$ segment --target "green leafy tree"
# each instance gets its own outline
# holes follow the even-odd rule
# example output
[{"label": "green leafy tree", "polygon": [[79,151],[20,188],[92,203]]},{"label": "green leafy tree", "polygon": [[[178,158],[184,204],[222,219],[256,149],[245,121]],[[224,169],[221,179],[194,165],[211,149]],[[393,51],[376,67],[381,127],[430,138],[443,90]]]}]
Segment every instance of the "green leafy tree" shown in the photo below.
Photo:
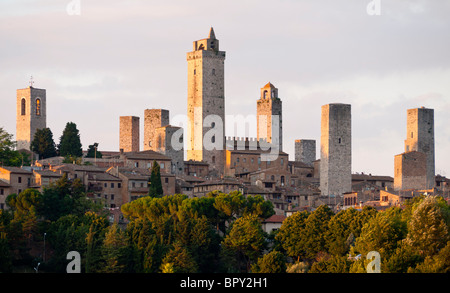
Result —
[{"label": "green leafy tree", "polygon": [[43,159],[56,156],[57,154],[56,145],[53,139],[53,135],[51,130],[49,129],[51,128],[45,128],[43,129],[38,129],[35,134],[34,137],[33,141],[31,143],[31,150],[37,154],[38,154],[40,159]]},{"label": "green leafy tree", "polygon": [[416,267],[410,267],[407,272],[412,273],[450,273],[450,241],[448,241],[445,247],[441,249],[438,253],[432,256],[427,256],[423,262],[418,264]]},{"label": "green leafy tree", "polygon": [[189,251],[178,242],[174,243],[172,250],[171,248],[163,259],[161,266],[161,271],[165,273],[195,273],[199,270],[197,264],[190,254]]},{"label": "green leafy tree", "polygon": [[238,191],[234,191],[227,194],[225,193],[219,193],[215,196],[215,200],[214,207],[225,215],[230,219],[233,220],[240,216],[245,202],[245,197]]},{"label": "green leafy tree", "polygon": [[102,247],[102,253],[105,264],[103,268],[103,272],[110,273],[120,273],[124,272],[126,264],[125,264],[127,248],[127,237],[124,231],[121,230],[115,222],[114,224],[108,227],[105,236]]},{"label": "green leafy tree", "polygon": [[13,257],[11,251],[10,245],[5,232],[0,232],[0,273],[11,273],[13,268],[12,263],[12,259]]},{"label": "green leafy tree", "polygon": [[284,220],[276,236],[275,235],[275,240],[278,241],[286,252],[288,256],[295,258],[299,261],[301,257],[305,257],[306,240],[304,232],[306,224],[306,220],[310,214],[306,211],[301,212],[297,212],[292,215]]},{"label": "green leafy tree", "polygon": [[402,241],[406,236],[407,231],[406,224],[402,217],[402,210],[397,207],[392,207],[382,213],[377,213],[377,215],[369,220],[363,227],[361,231],[361,235],[355,240],[355,246],[350,249],[350,254],[354,256],[361,254],[362,256],[362,260],[355,263],[353,266],[357,272],[358,264],[361,263],[369,263],[364,259],[368,252],[372,251],[376,251],[380,253],[381,261],[381,271],[386,273],[389,269],[385,266],[390,262],[387,261],[392,255],[396,253],[398,247],[401,245]]},{"label": "green leafy tree", "polygon": [[83,153],[82,152],[82,146],[80,138],[79,130],[77,128],[76,124],[72,122],[68,122],[66,125],[62,135],[60,138],[60,142],[58,148],[60,156],[66,157],[67,156],[82,157]]},{"label": "green leafy tree", "polygon": [[13,135],[10,134],[1,127],[0,128],[0,165],[5,166],[17,166],[15,167],[24,166],[29,166],[30,164],[29,154],[25,152],[21,151],[15,151],[16,142],[12,140]]},{"label": "green leafy tree", "polygon": [[408,224],[408,234],[405,241],[412,247],[414,247],[422,256],[431,256],[437,253],[441,249],[446,246],[448,241],[450,240],[449,227],[446,222],[445,215],[442,210],[438,205],[437,198],[434,196],[428,196],[421,202],[413,212],[411,219]]},{"label": "green leafy tree", "polygon": [[350,267],[352,263],[346,258],[348,257],[337,255],[333,255],[329,257],[313,263],[310,270],[307,272],[312,273],[348,273],[350,269]]},{"label": "green leafy tree", "polygon": [[48,241],[53,250],[52,258],[49,261],[49,266],[56,272],[65,272],[67,264],[66,256],[69,251],[78,251],[81,255],[81,267],[86,272],[101,272],[103,268],[102,255],[102,247],[106,231],[109,224],[106,216],[97,214],[90,211],[82,215],[66,215],[51,223],[48,229]]},{"label": "green leafy tree", "polygon": [[309,215],[305,222],[304,235],[305,242],[305,247],[306,257],[312,258],[316,256],[317,253],[326,251],[326,236],[328,232],[328,224],[332,217],[333,213],[330,208],[326,205],[321,205]]},{"label": "green leafy tree", "polygon": [[150,181],[149,194],[150,197],[160,197],[163,195],[163,191],[161,179],[160,168],[159,164],[155,161],[154,161],[152,166],[151,173]]},{"label": "green leafy tree", "polygon": [[362,211],[358,211],[352,208],[340,211],[330,219],[328,226],[328,231],[326,234],[326,246],[329,252],[334,255],[343,255],[347,254],[351,246],[354,245],[354,241],[360,234],[364,224],[377,213],[375,209],[371,207],[364,207]]},{"label": "green leafy tree", "polygon": [[236,253],[238,258],[245,260],[247,273],[249,271],[251,263],[257,260],[261,253],[265,245],[265,236],[258,218],[256,215],[247,215],[237,219],[232,225],[232,227],[229,233],[223,241],[224,245]]},{"label": "green leafy tree", "polygon": [[252,273],[286,273],[287,266],[286,265],[286,259],[285,255],[281,252],[273,250],[267,254],[262,257],[258,259],[257,263],[252,265]]},{"label": "green leafy tree", "polygon": [[89,145],[87,155],[86,153],[86,158],[102,158],[102,154],[99,150],[98,152],[98,143],[94,143],[93,145]]}]

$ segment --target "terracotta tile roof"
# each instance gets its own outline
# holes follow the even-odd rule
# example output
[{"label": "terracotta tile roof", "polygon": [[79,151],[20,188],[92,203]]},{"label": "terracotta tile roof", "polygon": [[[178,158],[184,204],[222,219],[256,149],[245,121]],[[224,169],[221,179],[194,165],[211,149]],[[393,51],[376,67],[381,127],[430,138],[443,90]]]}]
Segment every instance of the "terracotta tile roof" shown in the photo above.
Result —
[{"label": "terracotta tile roof", "polygon": [[264,220],[264,222],[269,223],[282,223],[286,218],[286,216],[282,215],[276,215],[276,214]]}]

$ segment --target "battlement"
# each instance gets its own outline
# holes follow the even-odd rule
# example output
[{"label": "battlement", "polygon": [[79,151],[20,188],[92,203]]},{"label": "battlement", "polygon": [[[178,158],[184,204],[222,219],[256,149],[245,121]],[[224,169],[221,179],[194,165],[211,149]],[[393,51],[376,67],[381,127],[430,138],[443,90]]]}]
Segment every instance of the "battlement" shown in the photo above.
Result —
[{"label": "battlement", "polygon": [[[266,144],[268,143],[266,139],[259,139],[252,137],[233,137],[229,136],[227,137],[226,138],[226,149],[229,150],[261,150],[261,144],[265,143]],[[267,149],[267,147],[264,148]]]}]

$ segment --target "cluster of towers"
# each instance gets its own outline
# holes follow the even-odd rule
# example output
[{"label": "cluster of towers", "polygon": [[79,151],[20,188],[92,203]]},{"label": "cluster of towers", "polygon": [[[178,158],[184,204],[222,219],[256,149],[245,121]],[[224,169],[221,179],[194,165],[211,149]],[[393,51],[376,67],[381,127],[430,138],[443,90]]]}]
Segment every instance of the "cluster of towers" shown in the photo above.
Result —
[{"label": "cluster of towers", "polygon": [[[225,152],[242,142],[247,149],[254,141],[258,150],[266,143],[280,153],[283,149],[282,103],[278,95],[278,89],[269,82],[262,88],[260,97],[257,101],[257,139],[225,139],[225,109],[224,70],[225,52],[219,50],[219,41],[211,27],[208,38],[193,42],[193,51],[187,53],[188,74],[187,123],[186,129],[169,124],[169,110],[161,109],[145,109],[144,114],[144,136],[143,151],[153,151],[165,154],[172,159],[172,173],[183,173],[184,151],[183,130],[187,136],[186,161],[200,161],[209,165],[210,171],[220,177],[225,173]],[[352,190],[352,136],[351,105],[347,104],[334,103],[322,106],[321,121],[320,166],[320,187],[322,195],[341,195]],[[434,110],[423,108],[407,109],[407,138],[405,142],[405,152],[394,157],[394,190],[417,189],[429,189],[434,187],[435,181]],[[46,128],[46,90],[30,87],[17,90],[17,126],[16,137],[18,149],[30,149],[30,144],[37,129]],[[140,152],[140,118],[136,116],[120,116],[120,149],[126,152]],[[295,160],[311,164],[316,160],[316,141],[308,139],[295,140]]]},{"label": "cluster of towers", "polygon": [[[187,143],[186,154],[186,160],[199,161],[207,163],[212,174],[215,174],[220,177],[224,174],[225,162],[225,150],[234,145],[225,138],[225,97],[224,68],[226,53],[219,48],[219,41],[216,37],[212,27],[207,38],[193,42],[193,51],[187,53],[188,73],[187,119],[186,134]],[[183,160],[184,149],[168,150],[174,142],[178,143],[183,140],[182,128],[169,125],[169,111],[162,109],[146,109],[144,115],[144,150],[150,149],[168,155],[177,157],[176,161],[181,167]],[[257,143],[256,148],[260,148],[260,143],[264,142],[282,151],[282,103],[278,96],[278,89],[269,82],[261,90],[261,96],[257,103]],[[122,116],[120,120],[120,149],[127,151],[139,151],[139,117],[133,116]],[[176,133],[177,139],[173,139]]]}]

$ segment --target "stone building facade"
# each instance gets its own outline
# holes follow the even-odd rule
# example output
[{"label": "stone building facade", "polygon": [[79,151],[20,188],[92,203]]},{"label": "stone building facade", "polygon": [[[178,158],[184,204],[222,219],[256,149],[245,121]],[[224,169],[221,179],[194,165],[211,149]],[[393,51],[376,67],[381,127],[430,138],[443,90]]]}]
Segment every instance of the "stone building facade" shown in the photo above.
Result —
[{"label": "stone building facade", "polygon": [[211,28],[208,38],[193,42],[193,51],[187,53],[188,73],[188,88],[187,111],[188,120],[187,135],[187,160],[203,161],[209,164],[209,170],[212,176],[220,176],[223,172],[224,168],[225,130],[225,104],[224,81],[224,68],[225,52],[219,50],[219,41],[215,36],[213,28]]},{"label": "stone building facade", "polygon": [[161,109],[146,109],[144,112],[144,137],[143,150],[152,150],[156,151],[157,147],[157,139],[155,136],[155,130],[160,127],[164,126],[169,125],[169,110]]},{"label": "stone building facade", "polygon": [[163,154],[171,158],[171,174],[182,174],[184,171],[184,159],[183,136],[182,134],[183,128],[169,125],[166,125],[155,129],[154,133],[155,143],[155,151],[159,153]]},{"label": "stone building facade", "polygon": [[321,147],[320,170],[320,187],[322,195],[328,196],[332,195],[337,196],[351,191],[352,187],[351,161],[351,105],[337,103],[335,104],[329,104],[322,106],[321,127]]},{"label": "stone building facade", "polygon": [[421,152],[426,154],[426,187],[428,189],[435,187],[435,149],[434,126],[434,110],[422,107],[421,108],[409,109],[407,111],[407,138],[405,141],[405,152],[414,151]]},{"label": "stone building facade", "polygon": [[30,150],[30,145],[37,130],[40,129],[46,128],[46,121],[47,117],[46,108],[46,89],[40,89],[30,86],[26,88],[17,90],[17,102],[16,125],[16,133],[17,149],[23,149]]},{"label": "stone building facade", "polygon": [[278,147],[281,152],[283,148],[282,123],[282,103],[278,95],[278,89],[274,85],[269,82],[261,90],[261,95],[259,100],[257,100],[257,139],[258,141],[262,139]]},{"label": "stone building facade", "polygon": [[140,122],[140,118],[135,116],[120,116],[120,137],[119,148],[125,152],[139,152],[140,148],[140,128],[139,126]]},{"label": "stone building facade", "polygon": [[402,190],[411,189],[426,189],[427,183],[427,156],[425,153],[414,151],[410,151],[395,156],[394,163],[395,167],[394,174],[394,190],[398,191]]},{"label": "stone building facade", "polygon": [[316,159],[316,141],[311,139],[298,139],[300,140],[295,140],[295,161],[298,162],[302,162],[306,164],[312,165],[313,163]]}]

